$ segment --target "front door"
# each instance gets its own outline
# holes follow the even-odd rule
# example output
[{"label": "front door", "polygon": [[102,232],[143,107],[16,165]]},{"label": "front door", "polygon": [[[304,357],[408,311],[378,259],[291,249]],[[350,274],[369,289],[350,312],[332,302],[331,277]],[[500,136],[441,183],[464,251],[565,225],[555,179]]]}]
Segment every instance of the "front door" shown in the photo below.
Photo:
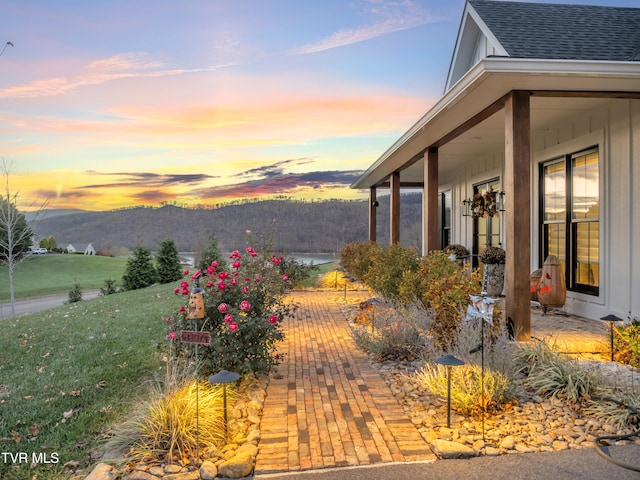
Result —
[{"label": "front door", "polygon": [[[479,263],[477,255],[490,246],[501,246],[500,238],[500,229],[501,221],[500,216],[501,212],[499,210],[491,215],[485,214],[481,216],[474,216],[473,225],[473,267],[478,267]],[[500,183],[498,178],[489,181],[477,184],[473,188],[474,198],[478,198],[478,196],[485,196],[488,191],[500,192]]]}]

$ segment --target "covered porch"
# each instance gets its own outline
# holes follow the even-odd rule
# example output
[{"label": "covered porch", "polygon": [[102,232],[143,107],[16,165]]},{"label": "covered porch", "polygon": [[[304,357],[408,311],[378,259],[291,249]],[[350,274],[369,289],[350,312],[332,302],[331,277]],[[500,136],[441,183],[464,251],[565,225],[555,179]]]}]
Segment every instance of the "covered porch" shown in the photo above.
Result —
[{"label": "covered porch", "polygon": [[[477,63],[409,130],[370,167],[352,187],[370,189],[369,240],[376,241],[376,199],[380,189],[388,189],[390,196],[390,243],[400,243],[400,204],[402,189],[423,189],[422,249],[424,254],[443,246],[441,195],[446,189],[450,196],[450,243],[460,243],[468,247],[476,241],[475,223],[461,212],[464,200],[472,198],[477,185],[490,182],[504,193],[504,210],[498,216],[499,233],[496,240],[506,251],[505,317],[517,329],[519,341],[531,338],[530,273],[542,265],[539,182],[539,162],[546,159],[556,145],[569,143],[580,137],[600,146],[600,161],[610,166],[612,136],[608,114],[613,110],[637,111],[640,94],[636,91],[639,80],[637,66],[618,62],[546,61],[521,59],[487,58]],[[602,178],[610,174],[604,167]],[[607,310],[605,298],[601,310]]]}]

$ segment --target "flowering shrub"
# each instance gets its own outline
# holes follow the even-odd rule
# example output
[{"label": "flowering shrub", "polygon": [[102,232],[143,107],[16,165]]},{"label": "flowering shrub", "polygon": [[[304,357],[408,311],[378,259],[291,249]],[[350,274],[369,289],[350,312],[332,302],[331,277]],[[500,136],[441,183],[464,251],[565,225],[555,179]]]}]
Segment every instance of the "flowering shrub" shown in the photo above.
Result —
[{"label": "flowering shrub", "polygon": [[[174,293],[184,295],[186,304],[191,293],[198,288],[202,289],[204,301],[204,319],[188,319],[188,306],[182,306],[169,322],[170,331],[194,330],[211,332],[211,345],[199,348],[200,362],[205,373],[215,373],[223,369],[242,374],[263,374],[282,360],[275,352],[276,343],[284,338],[280,323],[286,318],[293,316],[296,306],[284,301],[285,294],[293,286],[288,273],[282,269],[285,258],[268,253],[259,254],[253,247],[248,247],[244,253],[237,250],[231,253],[224,269],[218,260],[212,261],[205,271],[197,270],[194,274],[184,271],[185,279],[174,289]],[[180,343],[180,335],[174,341],[176,355],[193,355],[195,350],[191,345]]]},{"label": "flowering shrub", "polygon": [[617,362],[630,365],[634,367],[640,367],[640,322],[634,319],[630,324],[622,326],[614,327],[614,358]]}]

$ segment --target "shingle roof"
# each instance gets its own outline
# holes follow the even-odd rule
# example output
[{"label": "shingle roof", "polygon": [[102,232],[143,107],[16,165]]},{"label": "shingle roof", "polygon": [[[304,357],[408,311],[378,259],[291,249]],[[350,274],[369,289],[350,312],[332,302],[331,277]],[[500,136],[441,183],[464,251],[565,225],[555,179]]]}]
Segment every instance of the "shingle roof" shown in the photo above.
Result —
[{"label": "shingle roof", "polygon": [[526,3],[507,1],[479,0],[468,0],[511,57],[518,58],[629,61],[640,61],[640,8],[607,7],[564,4]]}]

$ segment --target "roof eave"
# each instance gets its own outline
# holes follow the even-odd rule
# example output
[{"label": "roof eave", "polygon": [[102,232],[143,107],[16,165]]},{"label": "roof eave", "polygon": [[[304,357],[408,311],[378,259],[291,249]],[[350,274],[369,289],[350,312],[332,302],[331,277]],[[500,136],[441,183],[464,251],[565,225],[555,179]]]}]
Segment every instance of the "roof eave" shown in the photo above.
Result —
[{"label": "roof eave", "polygon": [[[551,80],[544,84],[554,84],[554,90],[575,91],[575,78],[598,79],[598,89],[591,87],[591,91],[617,91],[615,83],[607,80],[626,79],[640,80],[640,62],[583,61],[579,60],[549,60],[502,58],[486,58],[475,65],[450,89],[408,130],[371,165],[350,187],[354,189],[368,188],[383,183],[389,175],[440,138],[441,133],[434,128],[439,122],[443,128],[455,120],[455,125],[448,126],[450,131],[462,122],[459,103],[479,90],[489,79],[504,78],[510,80],[500,83],[501,92],[494,93],[492,97],[482,99],[486,107],[510,91],[520,89],[526,90],[549,89],[535,86],[536,80],[542,77]],[[467,119],[478,113],[475,109],[463,112]],[[416,141],[421,136],[420,146],[410,149],[406,147]],[[634,91],[640,91],[640,82],[638,82]],[[433,134],[429,135],[429,130],[433,130]]]}]

